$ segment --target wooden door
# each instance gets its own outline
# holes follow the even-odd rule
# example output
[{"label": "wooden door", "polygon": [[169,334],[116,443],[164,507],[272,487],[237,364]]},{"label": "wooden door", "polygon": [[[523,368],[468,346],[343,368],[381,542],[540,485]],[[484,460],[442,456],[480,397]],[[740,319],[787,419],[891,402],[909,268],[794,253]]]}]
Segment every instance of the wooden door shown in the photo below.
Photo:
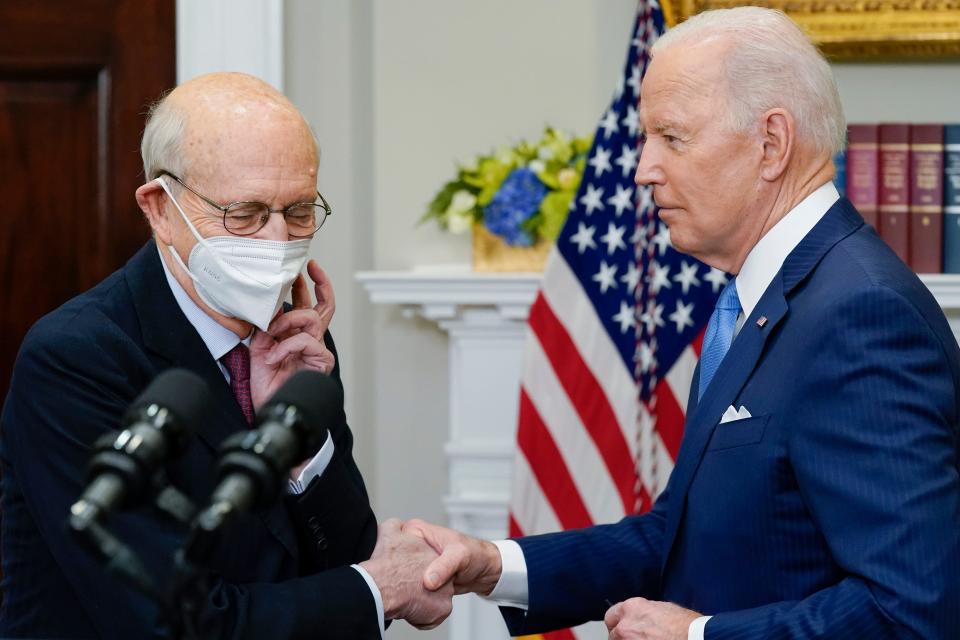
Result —
[{"label": "wooden door", "polygon": [[93,286],[128,259],[149,236],[149,229],[137,207],[133,193],[143,180],[138,146],[147,106],[175,82],[175,0],[3,0],[0,4],[0,399],[6,395],[11,368],[24,334],[37,319],[71,297]]}]

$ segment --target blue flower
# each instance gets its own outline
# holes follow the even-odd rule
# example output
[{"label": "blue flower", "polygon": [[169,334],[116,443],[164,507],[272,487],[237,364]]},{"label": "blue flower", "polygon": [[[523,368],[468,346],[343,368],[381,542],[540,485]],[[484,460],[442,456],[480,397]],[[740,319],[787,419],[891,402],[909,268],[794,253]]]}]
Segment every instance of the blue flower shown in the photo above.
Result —
[{"label": "blue flower", "polygon": [[484,224],[490,231],[505,238],[507,244],[527,247],[533,244],[533,237],[522,227],[523,223],[538,211],[541,203],[548,190],[533,171],[524,166],[513,170],[505,179],[491,201],[484,209]]}]

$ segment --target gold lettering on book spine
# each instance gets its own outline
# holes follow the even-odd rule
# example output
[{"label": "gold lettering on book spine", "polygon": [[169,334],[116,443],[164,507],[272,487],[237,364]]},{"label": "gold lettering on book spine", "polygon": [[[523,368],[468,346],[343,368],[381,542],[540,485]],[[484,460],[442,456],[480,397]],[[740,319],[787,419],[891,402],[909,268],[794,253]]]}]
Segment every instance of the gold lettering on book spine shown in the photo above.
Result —
[{"label": "gold lettering on book spine", "polygon": [[806,31],[828,57],[837,60],[889,60],[913,58],[960,58],[960,0],[834,0],[772,0],[748,2],[737,0],[664,0],[670,6],[665,12],[671,20],[681,21],[701,11],[747,5],[764,6],[783,10]]}]

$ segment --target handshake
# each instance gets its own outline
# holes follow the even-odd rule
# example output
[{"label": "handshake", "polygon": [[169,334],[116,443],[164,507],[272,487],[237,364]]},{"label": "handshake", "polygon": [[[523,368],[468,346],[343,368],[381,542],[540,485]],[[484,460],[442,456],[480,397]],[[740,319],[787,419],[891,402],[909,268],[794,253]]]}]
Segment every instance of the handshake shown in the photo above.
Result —
[{"label": "handshake", "polygon": [[380,525],[376,546],[370,559],[359,564],[376,582],[380,591],[386,620],[404,619],[417,628],[430,629],[442,623],[452,613],[452,595],[471,592],[488,596],[498,582],[501,572],[501,558],[499,550],[492,542],[476,539],[452,530],[419,520],[402,521],[391,518]]}]

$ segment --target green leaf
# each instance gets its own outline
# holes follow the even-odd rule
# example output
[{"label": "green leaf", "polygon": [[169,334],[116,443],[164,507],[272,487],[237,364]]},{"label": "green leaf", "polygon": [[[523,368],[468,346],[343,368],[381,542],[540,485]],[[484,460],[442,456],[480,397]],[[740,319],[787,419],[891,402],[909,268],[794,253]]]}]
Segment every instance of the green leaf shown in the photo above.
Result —
[{"label": "green leaf", "polygon": [[470,189],[461,182],[456,180],[446,183],[444,186],[435,196],[428,206],[427,210],[418,222],[418,226],[428,220],[435,219],[445,228],[444,215],[450,204],[454,193],[463,188],[467,188],[474,193],[475,189]]},{"label": "green leaf", "polygon": [[575,191],[555,191],[546,195],[541,203],[540,210],[540,222],[538,230],[538,235],[551,241],[556,241],[567,217],[570,205],[575,195]]}]

